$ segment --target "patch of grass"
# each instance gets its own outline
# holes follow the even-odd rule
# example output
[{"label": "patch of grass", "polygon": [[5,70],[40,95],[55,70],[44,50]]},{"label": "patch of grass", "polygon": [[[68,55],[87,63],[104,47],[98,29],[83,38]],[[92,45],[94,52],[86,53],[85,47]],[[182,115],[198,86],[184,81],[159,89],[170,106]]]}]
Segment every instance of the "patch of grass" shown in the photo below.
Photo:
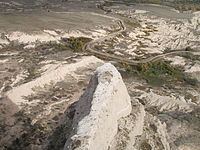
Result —
[{"label": "patch of grass", "polygon": [[114,54],[114,51],[110,50],[108,50],[107,53],[110,54]]},{"label": "patch of grass", "polygon": [[125,22],[124,20],[125,24],[131,27],[137,28],[135,27],[141,27],[141,26],[138,21],[137,23],[135,20],[125,20]]},{"label": "patch of grass", "polygon": [[105,8],[103,7],[109,7],[113,6],[113,3],[111,2],[105,1],[104,3],[97,5],[98,8],[103,9]]},{"label": "patch of grass", "polygon": [[63,51],[68,50],[72,50],[74,52],[82,52],[83,50],[83,46],[88,42],[92,40],[90,38],[82,37],[71,37],[69,38],[64,38],[59,42],[61,43],[55,43],[49,42],[47,45],[56,49],[56,50]]},{"label": "patch of grass", "polygon": [[178,10],[181,11],[187,11],[189,10],[194,11],[198,11],[200,10],[199,1],[200,0],[122,0],[128,4],[129,3],[135,2],[138,3],[151,3],[156,4],[165,5],[173,7]]},{"label": "patch of grass", "polygon": [[[82,37],[74,38],[76,37],[71,37],[65,40],[68,41],[67,42],[69,47],[75,52],[80,52],[83,50],[83,46],[88,42],[92,40],[89,38]],[[64,40],[66,39],[62,39]]]},{"label": "patch of grass", "polygon": [[102,5],[106,7],[110,7],[114,5],[112,4],[114,3],[105,1]]},{"label": "patch of grass", "polygon": [[27,67],[27,75],[24,80],[24,82],[28,82],[39,77],[40,75],[40,74],[37,69],[38,68],[36,68],[32,66],[31,65],[28,69]]},{"label": "patch of grass", "polygon": [[145,141],[141,143],[141,148],[140,146],[141,150],[152,150],[152,148],[150,144]]},{"label": "patch of grass", "polygon": [[185,77],[184,80],[187,84],[189,84],[193,86],[196,86],[198,82],[196,79],[188,78],[190,77]]},{"label": "patch of grass", "polygon": [[97,9],[98,8],[107,12],[112,12],[110,10],[106,9],[106,7],[110,7],[114,5],[113,4],[112,2],[105,1],[107,2],[102,3],[97,5]]},{"label": "patch of grass", "polygon": [[188,76],[185,74],[184,74],[182,70],[176,67],[170,65],[165,62],[161,61],[155,61],[157,62],[148,63],[144,63],[136,65],[129,65],[125,63],[120,64],[120,67],[127,68],[125,69],[129,72],[134,72],[140,77],[146,80],[149,84],[158,86],[162,85],[166,83],[172,83],[177,81],[181,82],[194,86],[196,86],[198,82],[196,79],[193,79]]},{"label": "patch of grass", "polygon": [[183,11],[190,11],[188,10],[195,11],[199,11],[200,9],[199,7],[192,6],[194,7],[190,6],[182,6],[184,5],[180,6],[181,5],[174,7],[178,10]]},{"label": "patch of grass", "polygon": [[150,64],[144,63],[146,64],[140,64],[138,67],[138,72],[140,76],[145,79],[148,83],[152,84],[161,85],[167,82],[171,82],[178,81],[184,82],[190,85],[194,86],[197,84],[197,80],[193,79],[192,79],[184,74],[179,68],[175,67],[172,66],[166,63],[161,61],[157,61]]},{"label": "patch of grass", "polygon": [[54,48],[56,50],[62,51],[69,50],[69,47],[63,44],[59,43],[54,43],[50,42],[46,44],[48,45],[47,46]]},{"label": "patch of grass", "polygon": [[185,48],[185,51],[193,51],[193,49],[189,46]]},{"label": "patch of grass", "polygon": [[199,55],[195,55],[190,53],[185,53],[178,55],[180,56],[193,61],[198,60],[200,60],[200,56]]},{"label": "patch of grass", "polygon": [[119,27],[118,29],[110,30],[108,30],[109,34],[112,34],[120,31],[121,29]]}]

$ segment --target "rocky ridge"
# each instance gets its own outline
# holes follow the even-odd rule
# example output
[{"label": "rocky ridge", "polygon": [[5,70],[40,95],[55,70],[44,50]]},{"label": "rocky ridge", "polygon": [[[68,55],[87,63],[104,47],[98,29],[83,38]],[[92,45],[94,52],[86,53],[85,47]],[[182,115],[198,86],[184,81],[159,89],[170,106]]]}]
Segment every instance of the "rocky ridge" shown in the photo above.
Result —
[{"label": "rocky ridge", "polygon": [[67,141],[65,145],[65,150],[70,149],[81,149],[79,150],[88,149],[100,149],[105,150],[109,148],[110,144],[117,132],[118,125],[117,122],[121,117],[124,117],[131,113],[131,105],[129,96],[126,88],[119,73],[113,65],[109,64],[105,64],[97,69],[95,74],[92,78],[89,85],[77,104],[75,115],[73,121],[73,125],[72,136]]}]

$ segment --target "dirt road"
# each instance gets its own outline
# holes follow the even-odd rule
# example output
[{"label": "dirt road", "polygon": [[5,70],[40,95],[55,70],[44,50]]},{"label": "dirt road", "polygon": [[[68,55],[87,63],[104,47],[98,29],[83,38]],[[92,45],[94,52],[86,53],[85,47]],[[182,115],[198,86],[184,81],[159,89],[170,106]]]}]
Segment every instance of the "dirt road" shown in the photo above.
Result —
[{"label": "dirt road", "polygon": [[158,55],[156,56],[143,59],[139,60],[129,60],[126,58],[113,55],[99,51],[95,50],[95,48],[94,48],[97,43],[100,43],[106,40],[112,39],[112,38],[121,33],[125,31],[126,31],[126,27],[123,22],[122,20],[116,19],[116,21],[118,24],[120,28],[120,30],[118,31],[101,38],[93,40],[90,42],[85,44],[83,48],[83,50],[87,51],[98,56],[100,56],[104,58],[110,59],[117,62],[124,63],[132,65],[144,63],[146,63],[158,60],[166,56],[173,55],[171,54],[188,53],[192,53],[191,51],[179,50],[174,51],[163,54]]}]

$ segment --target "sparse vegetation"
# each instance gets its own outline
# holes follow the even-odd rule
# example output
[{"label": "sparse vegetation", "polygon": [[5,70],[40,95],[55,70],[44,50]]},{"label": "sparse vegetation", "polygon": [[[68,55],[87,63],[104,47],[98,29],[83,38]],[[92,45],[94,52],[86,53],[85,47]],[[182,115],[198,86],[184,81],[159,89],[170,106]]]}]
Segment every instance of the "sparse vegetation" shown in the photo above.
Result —
[{"label": "sparse vegetation", "polygon": [[150,144],[145,141],[141,143],[141,150],[152,150],[152,148]]},{"label": "sparse vegetation", "polygon": [[114,54],[114,51],[110,50],[108,50],[107,53],[112,54]]},{"label": "sparse vegetation", "polygon": [[199,11],[200,9],[199,0],[122,0],[128,4],[129,3],[151,3],[156,4],[165,5],[173,7],[178,10],[181,11],[190,11],[188,10],[195,11]]},{"label": "sparse vegetation", "polygon": [[195,55],[191,53],[185,53],[178,55],[180,56],[193,61],[198,60],[200,60],[200,56],[199,55]]},{"label": "sparse vegetation", "polygon": [[61,43],[55,43],[49,42],[47,45],[56,49],[57,50],[63,51],[66,50],[72,50],[74,52],[82,52],[83,48],[83,46],[88,42],[92,40],[90,38],[82,37],[71,37],[69,38],[63,38],[61,41]]},{"label": "sparse vegetation", "polygon": [[184,74],[182,70],[176,67],[174,67],[170,65],[163,61],[155,61],[157,62],[147,63],[143,63],[133,66],[129,65],[125,63],[121,63],[120,66],[121,67],[126,68],[126,70],[130,72],[134,72],[140,77],[146,80],[149,84],[156,85],[162,85],[166,83],[171,83],[176,81],[183,82],[190,85],[195,86],[197,85],[198,81],[195,79],[190,78],[190,77],[185,74]]},{"label": "sparse vegetation", "polygon": [[102,4],[102,5],[106,7],[110,7],[114,5],[113,4],[112,2],[107,2],[107,1]]},{"label": "sparse vegetation", "polygon": [[188,46],[188,47],[185,48],[185,51],[193,51],[193,49],[192,48]]},{"label": "sparse vegetation", "polygon": [[107,1],[103,3],[97,5],[97,9],[98,8],[107,12],[110,12],[110,10],[106,9],[106,7],[110,7],[114,5],[113,4],[112,2],[107,2]]},{"label": "sparse vegetation", "polygon": [[136,20],[128,20],[128,19],[124,21],[126,25],[132,28],[139,27],[141,27],[140,23],[135,21]]},{"label": "sparse vegetation", "polygon": [[147,80],[148,83],[153,84],[159,85],[164,83],[167,82],[172,82],[176,80],[184,82],[193,86],[195,86],[197,83],[198,82],[194,79],[192,79],[185,75],[179,68],[175,67],[172,66],[166,63],[161,61],[157,61],[150,64],[140,64],[138,67],[138,72],[140,76],[146,80]]},{"label": "sparse vegetation", "polygon": [[182,5],[183,6],[178,6],[174,7],[178,10],[183,11],[190,11],[188,10],[195,11],[199,11],[200,9],[199,7],[192,6],[194,7],[190,6],[186,6]]},{"label": "sparse vegetation", "polygon": [[99,7],[97,8],[104,9],[104,7],[109,7],[113,6],[113,3],[111,2],[105,1],[107,2],[105,2],[96,6]]},{"label": "sparse vegetation", "polygon": [[67,43],[66,46],[67,46],[75,52],[81,52],[83,49],[83,47],[85,44],[86,43],[92,40],[90,38],[82,37],[74,38],[76,37],[71,37],[69,38],[68,38],[62,40]]}]

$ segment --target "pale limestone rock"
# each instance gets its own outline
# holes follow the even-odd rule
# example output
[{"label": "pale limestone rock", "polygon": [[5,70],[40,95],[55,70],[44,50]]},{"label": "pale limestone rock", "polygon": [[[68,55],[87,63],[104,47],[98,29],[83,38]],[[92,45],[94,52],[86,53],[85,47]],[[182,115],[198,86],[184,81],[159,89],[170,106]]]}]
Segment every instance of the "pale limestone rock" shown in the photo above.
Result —
[{"label": "pale limestone rock", "polygon": [[117,133],[118,125],[118,120],[122,117],[129,115],[131,111],[131,105],[130,98],[125,85],[120,74],[114,66],[109,63],[107,63],[97,69],[95,74],[92,78],[88,87],[85,92],[80,99],[77,105],[76,111],[73,124],[74,129],[72,132],[72,136],[66,142],[64,150],[69,150],[73,149],[80,150],[107,150],[111,143],[114,137]]}]

